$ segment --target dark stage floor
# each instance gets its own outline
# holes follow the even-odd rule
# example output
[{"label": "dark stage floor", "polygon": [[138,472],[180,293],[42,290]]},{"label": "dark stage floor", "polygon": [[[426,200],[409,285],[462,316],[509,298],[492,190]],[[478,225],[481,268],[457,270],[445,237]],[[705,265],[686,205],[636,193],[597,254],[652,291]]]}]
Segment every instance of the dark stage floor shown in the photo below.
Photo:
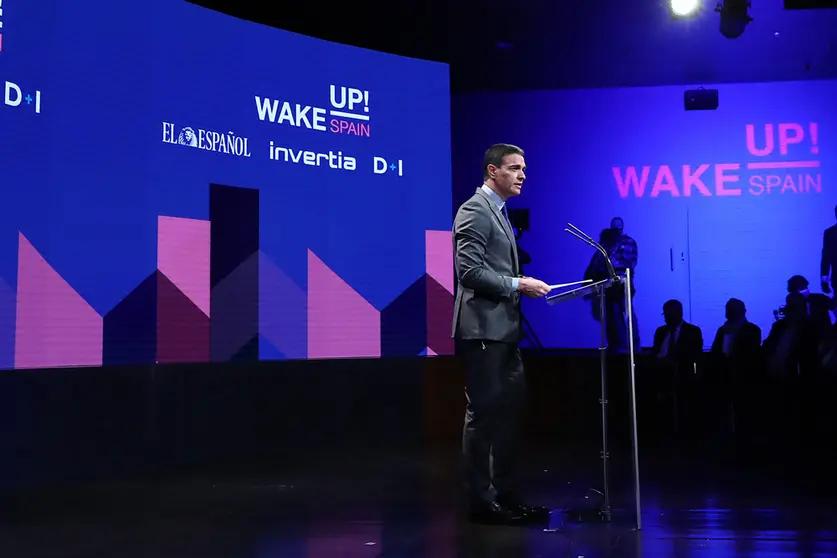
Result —
[{"label": "dark stage floor", "polygon": [[[629,460],[614,457],[614,522],[608,525],[564,524],[555,516],[551,530],[470,526],[459,517],[454,453],[435,451],[420,455],[346,452],[291,471],[281,475],[250,472],[90,487],[82,489],[4,495],[0,515],[0,556],[12,558],[221,558],[399,558],[620,556],[629,557],[837,557],[837,516],[833,500],[810,472],[814,469],[797,463],[796,473],[777,464],[736,465],[735,460],[706,454],[689,457],[643,456],[643,531],[632,530]],[[526,489],[533,502],[565,508],[590,485],[598,486],[595,452],[558,455],[545,451],[531,451],[526,460]]]}]

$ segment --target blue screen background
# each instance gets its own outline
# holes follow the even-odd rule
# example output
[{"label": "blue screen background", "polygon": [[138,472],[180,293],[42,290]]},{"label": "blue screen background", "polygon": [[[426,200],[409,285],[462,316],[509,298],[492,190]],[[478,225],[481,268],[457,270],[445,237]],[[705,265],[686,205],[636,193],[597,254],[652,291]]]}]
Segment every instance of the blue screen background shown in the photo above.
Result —
[{"label": "blue screen background", "polygon": [[[4,41],[0,59],[0,81],[14,82],[24,93],[41,91],[40,115],[29,106],[0,106],[3,139],[0,158],[0,276],[14,288],[17,281],[18,230],[25,235],[49,263],[99,314],[105,315],[157,267],[157,215],[209,219],[209,183],[259,189],[259,248],[303,289],[307,287],[307,249],[311,250],[374,307],[382,310],[425,272],[425,231],[451,228],[449,82],[447,66],[327,42],[239,20],[176,0],[153,0],[136,7],[105,1],[10,0],[4,4]],[[329,85],[369,90],[371,137],[341,135],[261,121],[256,110],[255,95],[329,109]],[[173,123],[178,131],[187,126],[248,138],[250,159],[163,143],[163,122]],[[341,151],[359,162],[354,172],[269,160],[269,141],[279,145],[316,152]],[[403,161],[404,175],[372,173],[372,157]],[[437,154],[432,164],[424,164],[428,149]]]},{"label": "blue screen background", "polygon": [[[724,305],[731,296],[744,300],[750,320],[760,326],[765,337],[774,320],[772,312],[785,302],[787,278],[800,273],[810,281],[812,291],[819,292],[823,230],[835,224],[837,165],[837,115],[832,107],[837,91],[837,81],[706,85],[720,90],[720,105],[717,111],[684,111],[683,94],[690,86],[462,95],[453,98],[454,201],[461,204],[480,183],[482,154],[494,142],[519,144],[526,152],[527,178],[521,196],[510,201],[509,208],[530,208],[531,228],[519,242],[534,258],[526,273],[554,284],[581,279],[592,253],[589,247],[562,231],[569,221],[596,238],[616,216],[624,218],[625,232],[638,242],[639,254],[634,302],[643,346],[650,346],[655,328],[662,325],[662,304],[673,297],[683,302],[686,320],[701,327],[707,347],[724,321]],[[560,348],[590,348],[599,346],[599,325],[592,318],[590,305],[579,299],[551,307],[540,301],[524,300],[524,311],[544,346]],[[725,186],[745,188],[742,196],[674,196],[665,191],[652,199],[649,195],[658,167],[668,165],[682,191],[682,165],[727,164],[742,163],[739,183]],[[778,148],[770,156],[754,157],[747,148],[746,124],[755,125],[756,147],[764,147],[764,125],[783,123],[800,123],[807,137],[781,155]],[[752,175],[793,176],[808,174],[821,174],[822,192],[749,194],[745,190]],[[651,166],[649,182],[644,197],[620,197],[612,168]],[[755,161],[783,162],[803,160],[818,161],[821,168],[782,170],[746,170],[747,163]],[[817,123],[817,154],[813,154],[808,124]],[[704,175],[706,187],[715,192],[714,165]]]}]

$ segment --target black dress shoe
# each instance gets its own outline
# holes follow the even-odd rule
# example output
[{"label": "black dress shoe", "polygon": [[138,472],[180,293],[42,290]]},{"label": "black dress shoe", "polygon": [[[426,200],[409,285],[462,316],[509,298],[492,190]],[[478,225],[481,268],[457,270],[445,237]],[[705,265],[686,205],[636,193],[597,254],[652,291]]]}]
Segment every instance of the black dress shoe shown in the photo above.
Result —
[{"label": "black dress shoe", "polygon": [[474,504],[470,510],[469,520],[474,523],[490,525],[517,525],[524,522],[525,518],[521,512],[503,506],[497,502]]},{"label": "black dress shoe", "polygon": [[550,516],[551,510],[545,507],[537,506],[531,506],[527,505],[515,498],[510,498],[498,498],[498,501],[507,509],[527,521],[548,521]]},{"label": "black dress shoe", "polygon": [[548,508],[540,506],[529,506],[521,504],[516,508],[520,514],[521,512],[527,520],[539,522],[548,522],[550,518],[551,510]]}]

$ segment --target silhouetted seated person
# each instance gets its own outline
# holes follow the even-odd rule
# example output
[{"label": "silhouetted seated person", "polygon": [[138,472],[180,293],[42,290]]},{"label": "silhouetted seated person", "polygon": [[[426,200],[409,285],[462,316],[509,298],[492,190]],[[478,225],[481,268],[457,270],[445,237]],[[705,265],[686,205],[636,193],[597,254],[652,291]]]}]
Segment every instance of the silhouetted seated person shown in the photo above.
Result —
[{"label": "silhouetted seated person", "polygon": [[817,334],[819,341],[823,341],[829,337],[832,327],[831,313],[835,310],[836,305],[834,299],[826,295],[818,293],[811,293],[809,289],[809,282],[802,275],[795,275],[788,280],[787,287],[788,293],[798,293],[804,297],[806,308],[806,312],[810,317]]},{"label": "silhouetted seated person", "polygon": [[764,404],[771,409],[771,413],[765,415],[765,427],[771,434],[772,443],[787,436],[783,444],[794,445],[800,441],[799,433],[802,428],[802,424],[808,422],[807,416],[812,404],[811,395],[811,384],[819,368],[818,339],[817,333],[819,328],[808,312],[808,302],[803,294],[797,292],[787,294],[783,317],[774,323],[762,347],[768,363],[769,376],[764,380],[770,392]]},{"label": "silhouetted seated person", "polygon": [[818,362],[817,331],[818,327],[814,320],[808,313],[808,305],[804,295],[796,291],[787,295],[784,313],[784,317],[774,323],[763,345],[763,349],[767,359],[769,369],[774,377],[789,377],[814,372]]},{"label": "silhouetted seated person", "polygon": [[668,386],[668,393],[674,397],[675,429],[679,430],[684,426],[691,400],[690,393],[697,385],[697,365],[703,353],[703,338],[700,328],[683,320],[683,308],[681,302],[673,299],[666,302],[663,307],[665,325],[658,327],[655,332],[652,353],[657,359],[663,375],[661,381],[663,386]]},{"label": "silhouetted seated person", "polygon": [[[837,351],[837,339],[834,326],[832,326],[832,314],[837,306],[837,301],[829,296],[818,293],[811,293],[809,289],[809,282],[802,275],[795,275],[788,280],[787,288],[789,293],[799,293],[805,298],[807,313],[809,315],[816,340],[817,358],[816,371],[822,371],[828,369],[834,370],[834,356]],[[812,390],[816,388],[809,386]]]},{"label": "silhouetted seated person", "polygon": [[680,301],[672,299],[666,302],[663,307],[663,313],[665,325],[658,327],[655,332],[652,353],[662,362],[671,367],[685,367],[693,373],[693,365],[698,362],[703,350],[703,340],[700,328],[683,320],[683,307]]},{"label": "silhouetted seated person", "polygon": [[760,328],[746,319],[746,308],[744,302],[738,299],[732,298],[727,302],[725,310],[726,322],[717,331],[710,351],[713,357],[734,369],[742,372],[753,365],[759,354],[762,340],[762,333]]},{"label": "silhouetted seated person", "polygon": [[[729,413],[713,413],[712,418],[722,426],[745,435],[751,431],[752,419],[756,412],[752,403],[758,398],[756,378],[760,369],[760,357],[762,337],[761,329],[746,319],[746,308],[744,302],[738,299],[732,298],[727,302],[725,310],[726,322],[717,331],[711,349],[712,365],[707,372],[708,391],[707,400],[713,402],[716,409],[728,409]],[[725,423],[730,418],[732,423]]]}]

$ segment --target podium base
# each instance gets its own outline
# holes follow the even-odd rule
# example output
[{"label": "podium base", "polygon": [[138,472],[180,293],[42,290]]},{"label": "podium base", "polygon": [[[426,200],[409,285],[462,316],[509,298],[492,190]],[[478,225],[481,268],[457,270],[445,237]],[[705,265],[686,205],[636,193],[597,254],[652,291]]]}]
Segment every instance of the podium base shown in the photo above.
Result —
[{"label": "podium base", "polygon": [[578,500],[565,511],[567,521],[573,523],[609,523],[612,519],[612,511],[610,507],[609,502],[604,493],[594,488],[589,488],[583,497]]},{"label": "podium base", "polygon": [[566,511],[567,521],[573,523],[609,523],[612,519],[612,515],[610,510],[598,509],[575,509]]}]

